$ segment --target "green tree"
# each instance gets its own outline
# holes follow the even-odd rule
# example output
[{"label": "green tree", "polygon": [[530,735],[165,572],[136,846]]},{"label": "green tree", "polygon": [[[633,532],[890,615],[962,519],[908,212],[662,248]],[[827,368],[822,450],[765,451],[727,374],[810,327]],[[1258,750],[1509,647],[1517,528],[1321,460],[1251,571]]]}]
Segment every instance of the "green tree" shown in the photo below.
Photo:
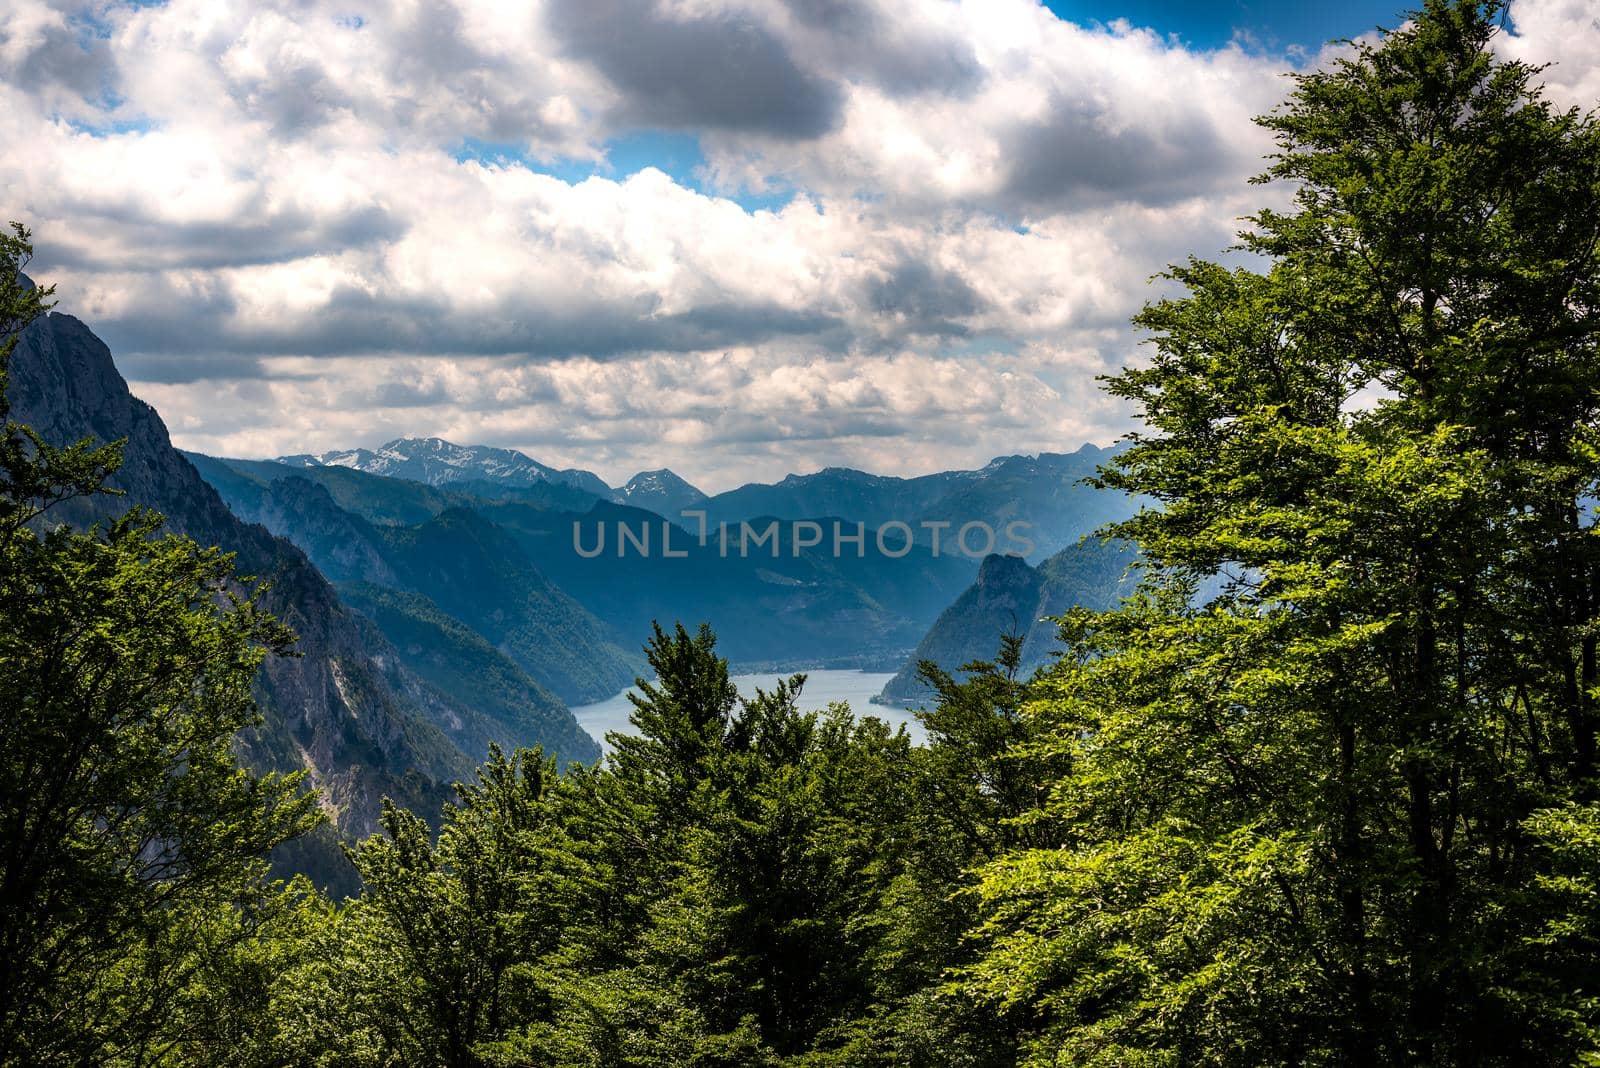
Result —
[{"label": "green tree", "polygon": [[[1293,210],[1259,212],[1242,242],[1268,264],[1258,272],[1193,261],[1171,272],[1187,294],[1150,305],[1137,320],[1155,339],[1151,363],[1111,379],[1109,390],[1137,405],[1146,426],[1102,481],[1160,503],[1119,528],[1155,565],[1143,593],[1119,613],[1077,616],[1063,629],[1070,653],[1039,690],[1036,756],[1068,768],[1039,814],[1057,825],[1061,848],[1013,850],[984,871],[987,956],[967,974],[971,991],[1034,1015],[1028,1063],[1322,1063],[1537,1064],[1594,1055],[1594,996],[1574,983],[1599,965],[1545,866],[1561,862],[1567,891],[1595,875],[1586,804],[1595,793],[1596,451],[1600,321],[1600,134],[1592,118],[1545,103],[1528,66],[1494,57],[1498,4],[1432,0],[1405,27],[1298,81],[1287,106],[1261,120],[1280,146],[1266,176],[1293,188]],[[1220,574],[1219,596],[1196,592]]]},{"label": "green tree", "polygon": [[889,800],[897,817],[869,847],[870,867],[877,879],[875,901],[855,923],[873,931],[868,953],[873,973],[873,1010],[863,1024],[856,1063],[948,1068],[1013,1065],[1016,1057],[1015,1021],[968,997],[949,981],[952,973],[972,963],[977,948],[968,935],[979,919],[975,870],[1022,845],[1043,845],[1052,831],[1047,822],[1025,822],[1049,782],[1052,763],[1024,757],[1032,738],[1032,722],[1022,714],[1031,686],[1020,673],[1023,636],[1004,635],[996,659],[962,665],[962,680],[928,660],[919,669],[936,696],[930,707],[918,713],[927,735],[925,744],[909,752],[903,773],[870,788]]},{"label": "green tree", "polygon": [[609,740],[615,752],[610,762],[618,777],[654,805],[653,825],[658,831],[669,835],[684,824],[690,800],[709,773],[712,759],[722,751],[736,725],[735,713],[740,704],[737,689],[730,680],[727,663],[715,654],[715,637],[704,623],[693,636],[679,623],[670,635],[656,624],[645,652],[655,680],[637,679],[638,694],[630,694],[632,734],[614,734]]},{"label": "green tree", "polygon": [[690,1063],[712,1026],[646,944],[663,904],[685,869],[687,843],[696,818],[696,798],[704,789],[731,730],[739,698],[708,626],[691,634],[679,623],[670,633],[656,624],[645,652],[655,679],[638,679],[630,720],[634,732],[608,736],[613,751],[601,765],[589,770],[571,769],[563,784],[567,858],[562,868],[562,894],[572,905],[558,969],[570,979],[561,995],[561,1012],[553,1026],[531,1025],[524,1039],[532,1046],[561,1049],[560,1063],[621,1066]]},{"label": "green tree", "polygon": [[0,1061],[19,1064],[152,1062],[195,1040],[195,1033],[170,1025],[197,996],[196,979],[213,955],[252,931],[247,918],[229,938],[197,939],[213,911],[262,909],[266,852],[314,825],[320,817],[297,776],[254,776],[237,767],[231,749],[237,731],[257,720],[249,689],[264,652],[284,650],[291,636],[237,593],[229,556],[159,532],[160,518],[138,510],[88,533],[50,525],[50,508],[68,499],[100,491],[119,460],[118,445],[54,447],[11,419],[3,388],[18,334],[48,308],[49,291],[31,287],[21,274],[32,252],[27,231],[16,224],[0,239],[0,642],[0,970]]},{"label": "green tree", "polygon": [[386,803],[381,820],[383,830],[350,852],[364,883],[363,897],[346,910],[342,973],[335,980],[349,1023],[368,1034],[376,1063],[464,1067],[494,1062],[494,1049],[516,1030],[551,1015],[551,999],[546,990],[545,959],[554,949],[562,930],[558,896],[551,892],[550,834],[554,826],[555,764],[538,750],[516,752],[508,757],[494,746],[473,783],[457,785],[457,804],[447,807],[436,842],[423,819]]},{"label": "green tree", "polygon": [[564,976],[556,1018],[529,1028],[520,1047],[530,1060],[535,1050],[557,1063],[603,1066],[726,1066],[865,1063],[852,1053],[856,1020],[867,1011],[872,991],[869,953],[882,857],[891,855],[911,746],[904,732],[889,732],[879,720],[855,721],[845,708],[802,714],[796,705],[804,679],[796,676],[750,699],[739,698],[707,627],[691,633],[680,625],[669,632],[657,627],[646,653],[657,674],[635,700],[634,735],[613,735],[614,753],[600,769],[572,769],[564,779],[566,852],[562,898],[573,903],[556,973]]}]

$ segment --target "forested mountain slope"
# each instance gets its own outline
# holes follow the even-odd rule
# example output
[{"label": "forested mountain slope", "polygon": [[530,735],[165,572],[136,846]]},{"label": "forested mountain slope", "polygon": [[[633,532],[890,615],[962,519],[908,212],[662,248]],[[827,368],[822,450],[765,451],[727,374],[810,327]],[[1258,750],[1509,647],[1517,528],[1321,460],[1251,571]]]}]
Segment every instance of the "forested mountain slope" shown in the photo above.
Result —
[{"label": "forested mountain slope", "polygon": [[990,555],[982,564],[977,581],[946,608],[877,700],[891,704],[911,704],[931,697],[931,692],[919,675],[919,664],[929,660],[950,673],[973,661],[992,661],[1004,634],[1023,636],[1022,665],[1026,671],[1047,664],[1059,645],[1055,619],[1076,606],[1106,611],[1132,589],[1134,552],[1124,544],[1091,539],[1058,552],[1035,568],[1018,556]]},{"label": "forested mountain slope", "polygon": [[131,395],[107,348],[85,324],[70,315],[54,313],[37,321],[23,335],[12,360],[9,391],[15,419],[36,429],[49,443],[64,444],[87,437],[100,441],[127,440],[123,464],[110,483],[125,495],[79,498],[51,514],[80,526],[143,505],[165,514],[169,529],[237,553],[237,572],[271,582],[262,603],[298,634],[297,657],[268,659],[256,685],[266,722],[240,739],[247,761],[259,768],[308,769],[340,834],[360,836],[375,829],[380,798],[387,796],[423,812],[433,812],[448,795],[448,784],[475,767],[490,736],[510,745],[541,741],[573,757],[591,759],[594,745],[580,732],[549,738],[484,723],[483,714],[404,666],[404,659],[369,619],[347,607],[327,580],[295,545],[235,516],[190,463],[172,447],[165,425],[151,407]]},{"label": "forested mountain slope", "polygon": [[[550,693],[528,696],[537,704],[553,695],[575,703],[602,699],[629,685],[640,663],[619,647],[619,639],[588,611],[550,583],[513,540],[455,501],[483,504],[479,498],[438,498],[445,507],[415,525],[374,523],[340,507],[327,487],[281,465],[267,464],[282,477],[266,483],[241,478],[224,462],[204,459],[205,471],[224,489],[230,508],[301,546],[322,571],[336,583],[368,583],[416,595],[470,626]],[[393,484],[364,496],[392,498],[415,491],[436,492],[417,483],[362,475],[362,479]],[[570,753],[571,739],[557,748]],[[559,715],[570,724],[572,718],[562,709]]]},{"label": "forested mountain slope", "polygon": [[[820,544],[796,547],[793,525],[779,522],[771,540],[741,550],[737,525],[725,550],[714,529],[701,545],[697,526],[676,524],[663,542],[666,519],[652,511],[588,498],[575,508],[539,487],[493,493],[485,483],[459,483],[444,489],[335,467],[293,468],[273,462],[226,460],[194,455],[196,464],[238,514],[295,541],[337,583],[361,581],[422,594],[468,623],[554,692],[574,702],[609,695],[632,681],[634,642],[656,621],[709,622],[722,634],[729,656],[740,664],[898,663],[945,604],[971,581],[976,563],[964,557],[935,556],[923,546],[896,558],[904,544],[891,538],[886,555],[869,532],[860,548],[847,542],[835,553],[833,523],[847,536],[856,532],[856,522],[825,520]],[[619,546],[622,528],[648,542],[649,550]],[[547,638],[533,644],[519,618],[544,628]],[[770,516],[748,518],[752,529],[763,535],[775,520]]]}]

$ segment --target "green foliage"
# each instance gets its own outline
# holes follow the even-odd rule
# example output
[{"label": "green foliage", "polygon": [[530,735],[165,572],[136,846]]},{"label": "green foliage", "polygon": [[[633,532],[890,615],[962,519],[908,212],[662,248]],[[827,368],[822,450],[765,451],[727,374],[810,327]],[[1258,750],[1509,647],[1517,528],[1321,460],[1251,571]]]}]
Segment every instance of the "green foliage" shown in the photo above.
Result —
[{"label": "green foliage", "polygon": [[[1114,532],[1137,541],[1155,566],[1143,594],[1117,613],[1077,615],[1063,631],[1070,652],[1029,705],[1040,736],[1029,757],[1068,768],[1030,819],[1059,835],[1059,847],[1008,851],[983,872],[985,958],[965,973],[967,988],[998,1007],[1030,1010],[1026,1064],[1567,1063],[1594,1050],[1593,951],[1577,909],[1594,871],[1583,819],[1595,793],[1597,549],[1591,510],[1598,468],[1592,448],[1600,390],[1599,334],[1600,136],[1592,120],[1542,102],[1527,67],[1493,58],[1496,6],[1437,0],[1404,29],[1299,82],[1289,105],[1264,120],[1280,147],[1267,179],[1295,183],[1295,211],[1259,213],[1242,242],[1271,261],[1261,274],[1194,261],[1171,272],[1188,294],[1149,306],[1138,321],[1154,335],[1153,359],[1108,381],[1111,392],[1137,404],[1148,427],[1102,480],[1160,503]],[[1199,583],[1221,573],[1221,593],[1197,598]]]},{"label": "green foliage", "polygon": [[389,806],[383,815],[383,832],[354,849],[353,858],[365,884],[365,896],[345,915],[348,963],[335,993],[348,1003],[347,1022],[370,1032],[378,1063],[465,1065],[479,1063],[487,1042],[503,1037],[514,1022],[539,1017],[548,1001],[539,965],[561,933],[559,900],[550,893],[550,866],[544,862],[557,770],[537,751],[521,751],[508,758],[495,748],[473,784],[458,786],[458,804],[447,809],[436,845],[424,820]]},{"label": "green foliage", "polygon": [[604,625],[564,591],[552,584],[507,533],[469,509],[454,508],[415,528],[384,528],[385,554],[410,590],[425,596],[446,613],[463,622],[496,645],[529,674],[566,701],[599,701],[625,687],[637,663],[612,643]]},{"label": "green foliage", "polygon": [[[932,694],[925,746],[845,708],[800,713],[801,675],[743,700],[708,628],[654,627],[629,732],[599,764],[558,770],[539,750],[492,755],[437,823],[388,804],[380,833],[350,850],[364,893],[336,908],[303,884],[264,885],[259,856],[313,820],[293,781],[239,773],[227,746],[249,715],[250,672],[285,637],[228,583],[227,558],[157,534],[141,513],[87,535],[44,527],[50,502],[100,485],[116,450],[53,450],[8,424],[0,528],[1,843],[0,1050],[14,1062],[746,1068],[988,1068],[1071,1065],[1600,1065],[1600,628],[1600,359],[1600,127],[1541,101],[1529,68],[1493,57],[1497,5],[1434,0],[1404,28],[1299,81],[1287,106],[1262,121],[1280,140],[1268,179],[1294,184],[1294,210],[1258,213],[1241,242],[1263,259],[1259,272],[1194,261],[1171,270],[1185,292],[1143,311],[1153,357],[1107,382],[1146,422],[1100,479],[1155,505],[1106,533],[1137,545],[1144,581],[1119,607],[1120,551],[1059,557],[1020,584],[1076,583],[1099,593],[1058,621],[1063,656],[1028,680],[1023,634],[1005,637],[993,661],[920,667]],[[446,585],[458,578],[429,536],[497,537],[472,514],[443,512],[422,529],[386,533]],[[553,634],[545,590],[508,590],[505,638],[531,648]],[[464,645],[438,683],[500,694],[493,657]],[[371,606],[438,629],[454,621],[374,592]],[[12,325],[42,312],[44,295],[0,289]],[[486,551],[461,597],[496,584]],[[21,230],[6,253],[25,262]]]},{"label": "green foliage", "polygon": [[480,635],[445,613],[425,597],[367,583],[339,587],[344,602],[373,620],[417,675],[488,721],[482,724],[466,724],[453,735],[465,749],[483,753],[489,746],[476,738],[482,734],[513,747],[540,745],[563,757],[589,762],[599,758],[599,746],[577,725],[563,703]]},{"label": "green foliage", "polygon": [[855,769],[905,759],[910,747],[903,733],[890,737],[875,720],[856,724],[844,708],[821,716],[796,711],[802,676],[783,681],[774,691],[740,700],[707,628],[692,635],[679,625],[670,634],[658,627],[646,654],[658,678],[639,687],[631,736],[613,735],[614,754],[577,801],[573,838],[586,838],[582,855],[595,856],[610,885],[589,920],[583,961],[598,971],[574,990],[581,1013],[564,1017],[562,1030],[581,1039],[576,1063],[650,1065],[777,1064],[840,1044],[839,1031],[865,1003],[869,980],[863,941],[849,923],[872,853],[842,849],[849,837],[891,817],[880,797],[864,795]]},{"label": "green foliage", "polygon": [[[261,884],[268,850],[314,826],[319,816],[296,776],[252,776],[237,767],[231,750],[237,731],[257,721],[249,690],[264,651],[281,651],[292,637],[232,585],[230,557],[160,533],[160,518],[139,510],[85,534],[49,524],[51,507],[97,490],[119,461],[118,445],[56,448],[7,418],[0,440],[0,786],[0,1055],[5,1064],[128,1063],[153,1060],[164,1050],[201,1049],[216,1036],[204,1006],[215,999],[207,978],[277,913],[282,897]],[[31,251],[26,230],[17,227],[0,241],[0,377],[20,331],[45,310],[48,291],[22,288],[18,279]]]},{"label": "green foliage", "polygon": [[999,756],[1020,730],[1014,646],[999,666],[974,665],[970,682],[942,681],[951,708],[930,715],[931,748],[913,749],[906,734],[838,706],[823,714],[798,712],[799,676],[745,701],[734,691],[710,631],[656,630],[646,654],[658,676],[639,688],[632,735],[615,737],[612,757],[597,767],[572,766],[563,776],[536,754],[495,755],[445,815],[435,844],[421,819],[390,808],[381,834],[353,851],[367,890],[330,927],[329,967],[305,979],[340,1024],[326,1039],[337,1063],[372,1064],[665,1066],[1003,1064],[1006,1037],[957,997],[930,990],[962,955],[960,936],[973,904],[950,900],[969,883],[972,859],[999,847],[1002,815],[1021,809]]}]

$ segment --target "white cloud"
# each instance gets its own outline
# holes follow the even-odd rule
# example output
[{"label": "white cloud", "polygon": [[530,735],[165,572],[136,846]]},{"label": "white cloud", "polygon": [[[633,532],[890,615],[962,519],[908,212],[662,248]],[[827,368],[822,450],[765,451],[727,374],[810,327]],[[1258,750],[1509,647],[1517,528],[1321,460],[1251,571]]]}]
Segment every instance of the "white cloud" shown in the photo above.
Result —
[{"label": "white cloud", "polygon": [[[1216,253],[1267,192],[1244,184],[1268,142],[1249,120],[1284,94],[1280,62],[1233,47],[1198,53],[1132,27],[1079,28],[1027,0],[612,0],[604,4],[405,0],[356,10],[341,0],[174,0],[161,6],[69,8],[16,0],[0,16],[0,139],[28,149],[0,157],[0,208],[35,227],[39,272],[111,343],[139,392],[157,404],[182,446],[249,456],[362,444],[409,432],[522,447],[548,462],[593,467],[615,481],[665,463],[714,487],[834,462],[907,473],[1113,437],[1127,419],[1092,380],[1135,352],[1127,319],[1150,294],[1147,277],[1188,252]],[[1559,59],[1557,90],[1581,100],[1597,96],[1594,21],[1579,0],[1516,0],[1513,48]],[[645,124],[697,134],[708,161],[697,182],[651,170],[568,183],[540,170],[559,161],[604,160],[609,140]],[[781,210],[749,211],[730,197],[767,189],[794,193]],[[462,149],[495,144],[534,163],[480,164]],[[633,35],[593,20],[597,11],[631,23]]]},{"label": "white cloud", "polygon": [[[1010,452],[1056,449],[1097,436],[1114,414],[1108,401],[1096,400],[1087,408],[1063,414],[1062,396],[1042,375],[1055,354],[982,354],[937,358],[909,352],[803,358],[768,350],[742,349],[717,354],[653,355],[615,362],[576,358],[535,365],[485,357],[439,359],[357,357],[333,362],[300,358],[268,359],[268,377],[143,385],[140,391],[168,417],[173,433],[187,447],[228,454],[273,454],[286,448],[320,451],[358,438],[379,440],[415,431],[418,410],[427,411],[430,431],[448,438],[521,448],[549,463],[610,471],[635,470],[641,458],[669,450],[684,477],[721,489],[757,475],[872,460],[875,471],[906,474],[971,463],[971,442],[952,429],[968,426],[1002,434]],[[226,422],[206,416],[211,411],[239,414]]]},{"label": "white cloud", "polygon": [[1500,37],[1500,48],[1507,55],[1536,65],[1549,64],[1541,77],[1553,102],[1563,106],[1575,106],[1588,112],[1600,102],[1600,12],[1591,0],[1513,0],[1508,12],[1516,32]]}]

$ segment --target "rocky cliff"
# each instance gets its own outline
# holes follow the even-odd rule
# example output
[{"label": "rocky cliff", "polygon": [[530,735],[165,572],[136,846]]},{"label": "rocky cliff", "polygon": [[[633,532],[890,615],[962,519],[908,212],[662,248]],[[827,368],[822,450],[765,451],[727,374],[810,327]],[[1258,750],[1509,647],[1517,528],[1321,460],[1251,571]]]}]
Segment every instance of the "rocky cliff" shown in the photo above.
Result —
[{"label": "rocky cliff", "polygon": [[173,448],[165,426],[153,408],[131,395],[106,346],[77,318],[54,312],[26,330],[12,360],[9,392],[14,417],[57,445],[89,437],[98,441],[125,440],[123,465],[110,482],[125,495],[76,500],[54,515],[81,526],[141,504],[165,514],[170,530],[236,553],[237,573],[270,582],[263,604],[298,634],[297,657],[269,659],[258,679],[258,697],[266,722],[240,741],[245,758],[257,768],[307,769],[339,834],[348,837],[371,833],[384,795],[423,813],[433,813],[448,795],[448,783],[469,773],[481,754],[468,755],[453,745],[439,726],[463,715],[449,697],[408,670],[371,621],[345,607],[330,584],[293,545],[235,517],[192,465]]},{"label": "rocky cliff", "polygon": [[1057,648],[1057,629],[1052,620],[1078,605],[1095,609],[1110,608],[1132,588],[1132,577],[1127,570],[1135,555],[1126,545],[1091,540],[1063,550],[1034,567],[1018,556],[989,555],[982,563],[977,580],[943,611],[913,653],[877,699],[885,704],[910,705],[925,699],[930,691],[919,677],[918,664],[927,659],[953,674],[969,662],[994,659],[1003,633],[1024,635],[1023,666],[1027,671],[1047,663]]}]

